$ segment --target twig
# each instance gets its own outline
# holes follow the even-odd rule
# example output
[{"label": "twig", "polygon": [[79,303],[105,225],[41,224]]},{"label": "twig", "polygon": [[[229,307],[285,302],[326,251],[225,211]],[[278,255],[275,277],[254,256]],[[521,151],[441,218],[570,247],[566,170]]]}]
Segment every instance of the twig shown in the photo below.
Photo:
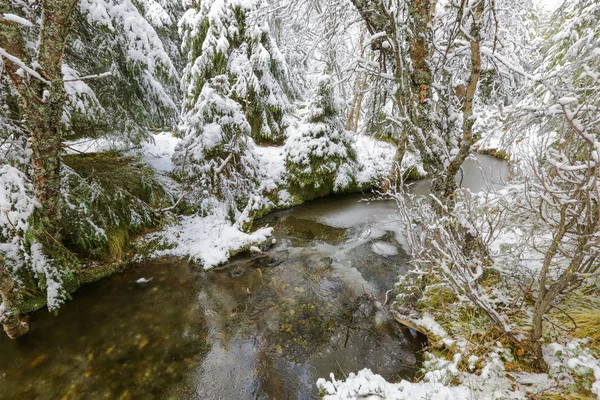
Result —
[{"label": "twig", "polygon": [[159,213],[170,211],[176,208],[182,200],[188,193],[188,192],[184,193],[183,193],[177,201],[172,206],[159,210]]},{"label": "twig", "polygon": [[74,79],[63,80],[64,83],[71,82],[83,81],[87,80],[103,78],[108,76],[112,76],[112,72],[110,71],[105,72],[100,74],[90,75]]}]

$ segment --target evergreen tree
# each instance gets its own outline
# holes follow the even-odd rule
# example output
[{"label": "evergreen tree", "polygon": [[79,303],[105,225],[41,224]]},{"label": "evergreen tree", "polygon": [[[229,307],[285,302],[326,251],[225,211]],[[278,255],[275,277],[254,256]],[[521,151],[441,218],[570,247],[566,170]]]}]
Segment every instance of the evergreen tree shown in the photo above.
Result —
[{"label": "evergreen tree", "polygon": [[241,94],[246,92],[245,106],[252,131],[252,136],[257,142],[268,141],[279,143],[284,142],[286,126],[286,114],[290,108],[287,94],[292,94],[293,90],[289,85],[289,77],[286,62],[270,32],[268,22],[258,20],[249,31],[248,41],[249,45],[248,54],[252,71],[246,81],[247,88],[241,90]]},{"label": "evergreen tree", "polygon": [[[230,86],[229,98],[240,104],[251,127],[251,136],[258,141],[282,142],[285,134],[285,116],[289,109],[289,103],[286,93],[288,74],[285,62],[270,34],[268,24],[256,13],[257,5],[255,1],[223,0],[202,2],[194,1],[180,22],[180,33],[183,39],[183,47],[188,59],[188,64],[184,70],[183,85],[186,95],[184,102],[184,119],[189,116],[206,82],[219,75],[227,75]],[[186,132],[186,134],[201,134],[201,132]]]},{"label": "evergreen tree", "polygon": [[[181,10],[173,5],[163,5],[155,0],[146,0],[137,2],[108,0],[81,0],[74,21],[70,44],[66,49],[64,71],[68,96],[67,106],[67,138],[90,137],[96,138],[110,136],[116,141],[135,144],[149,139],[148,128],[170,128],[175,126],[180,111],[179,74],[176,67],[180,64],[179,43],[176,30],[176,22]],[[80,79],[85,76],[96,76],[90,79]]]},{"label": "evergreen tree", "polygon": [[344,127],[340,119],[340,113],[343,103],[333,95],[332,81],[330,75],[323,75],[318,81],[315,95],[311,101],[308,111],[298,129],[288,140],[285,147],[286,157],[286,163],[289,173],[289,181],[292,186],[301,191],[310,193],[317,196],[345,189],[352,185],[353,181],[352,173],[356,166],[356,156],[352,146],[352,135]]},{"label": "evergreen tree", "polygon": [[176,149],[173,159],[177,176],[192,183],[200,195],[189,198],[201,198],[201,210],[207,211],[208,204],[213,204],[210,196],[216,196],[227,204],[229,214],[232,218],[245,207],[245,203],[258,188],[257,172],[258,164],[254,150],[255,145],[251,137],[257,140],[277,142],[282,140],[285,128],[284,119],[290,107],[282,84],[287,78],[285,63],[269,33],[268,24],[259,23],[255,2],[232,0],[193,2],[179,23],[180,32],[188,62],[183,74],[182,84],[185,92],[182,126],[184,138]]},{"label": "evergreen tree", "polygon": [[219,75],[205,83],[196,103],[186,117],[184,128],[186,132],[203,132],[199,134],[188,134],[177,147],[173,159],[176,174],[181,178],[192,182],[193,195],[188,198],[199,200],[200,212],[209,212],[214,204],[214,196],[225,202],[227,211],[232,220],[244,208],[247,200],[258,185],[256,177],[257,161],[253,150],[254,144],[249,136],[251,129],[240,104],[231,99],[231,90],[227,75]]},{"label": "evergreen tree", "polygon": [[[78,263],[76,256],[64,247],[65,239],[82,224],[101,231],[86,215],[80,215],[83,221],[65,223],[75,207],[69,208],[70,188],[65,182],[73,180],[74,172],[63,165],[63,147],[66,140],[79,137],[105,137],[109,135],[121,142],[138,142],[148,138],[147,127],[173,125],[178,114],[178,74],[158,34],[130,0],[41,1],[41,7],[35,2],[0,1],[0,92],[1,105],[0,110],[0,256],[2,267],[0,279],[11,302],[17,301],[12,295],[23,287],[37,287],[46,294],[48,309],[56,309],[68,297],[62,284]],[[0,323],[15,317],[13,312],[0,316]],[[148,16],[157,14],[159,4],[153,1],[154,5]],[[90,203],[98,193],[90,192]],[[170,12],[177,13],[177,7],[170,7]],[[176,15],[171,20],[172,32]]]}]

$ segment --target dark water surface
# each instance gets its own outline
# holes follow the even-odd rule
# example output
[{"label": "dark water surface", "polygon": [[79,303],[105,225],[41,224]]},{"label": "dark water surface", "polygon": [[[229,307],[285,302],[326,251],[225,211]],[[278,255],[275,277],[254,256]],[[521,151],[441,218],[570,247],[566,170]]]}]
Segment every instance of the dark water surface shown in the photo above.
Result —
[{"label": "dark water surface", "polygon": [[[31,316],[31,333],[15,342],[0,334],[0,399],[310,399],[316,397],[315,380],[332,372],[339,378],[366,367],[390,380],[409,379],[416,373],[424,338],[401,328],[390,319],[381,304],[388,289],[392,288],[397,276],[407,272],[407,259],[402,249],[402,237],[393,202],[362,202],[360,194],[322,199],[271,215],[259,223],[274,226],[277,244],[266,254],[239,256],[221,270],[208,272],[180,260],[161,260],[134,266],[126,272],[80,289],[55,317],[42,310]],[[143,277],[151,281],[141,284],[135,281]]]}]

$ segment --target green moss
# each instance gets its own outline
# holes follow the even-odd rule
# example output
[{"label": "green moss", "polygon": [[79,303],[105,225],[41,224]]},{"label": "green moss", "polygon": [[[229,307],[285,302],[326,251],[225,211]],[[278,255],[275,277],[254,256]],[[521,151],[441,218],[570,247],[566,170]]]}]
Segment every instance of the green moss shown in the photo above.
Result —
[{"label": "green moss", "polygon": [[153,210],[153,206],[164,203],[167,195],[162,187],[155,178],[152,170],[141,165],[133,158],[120,156],[113,152],[65,156],[64,163],[70,168],[65,168],[63,175],[63,187],[68,188],[64,194],[63,219],[64,244],[66,248],[84,258],[90,257],[102,260],[118,260],[125,256],[130,237],[138,233],[143,229],[156,226],[158,222]]},{"label": "green moss", "polygon": [[420,180],[425,178],[425,176],[424,175],[420,173],[418,169],[413,167],[404,172],[404,180],[407,181],[415,181]]},{"label": "green moss", "polygon": [[478,153],[492,156],[506,161],[510,161],[510,157],[509,154],[502,150],[496,149],[477,149]]}]

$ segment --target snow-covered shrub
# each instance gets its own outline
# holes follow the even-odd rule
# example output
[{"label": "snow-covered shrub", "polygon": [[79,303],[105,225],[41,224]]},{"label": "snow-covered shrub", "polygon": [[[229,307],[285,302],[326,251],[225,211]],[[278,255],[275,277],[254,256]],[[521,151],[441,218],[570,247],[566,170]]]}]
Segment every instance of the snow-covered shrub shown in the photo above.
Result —
[{"label": "snow-covered shrub", "polygon": [[45,255],[42,246],[33,232],[35,228],[31,224],[35,210],[38,205],[33,194],[33,186],[30,179],[18,169],[5,163],[0,168],[0,257],[2,257],[12,279],[22,283],[22,287],[27,286],[33,277],[35,284],[47,293],[47,305],[50,310],[56,310],[68,296],[63,287],[63,277],[70,272],[66,268]]},{"label": "snow-covered shrub", "polygon": [[342,191],[352,187],[355,182],[354,176],[357,171],[356,155],[352,145],[352,138],[351,133],[345,130],[339,118],[341,103],[333,94],[331,76],[325,75],[319,79],[315,94],[312,100],[306,115],[295,132],[291,134],[285,146],[286,158],[286,165],[289,171],[289,183],[295,188],[311,197]]}]

